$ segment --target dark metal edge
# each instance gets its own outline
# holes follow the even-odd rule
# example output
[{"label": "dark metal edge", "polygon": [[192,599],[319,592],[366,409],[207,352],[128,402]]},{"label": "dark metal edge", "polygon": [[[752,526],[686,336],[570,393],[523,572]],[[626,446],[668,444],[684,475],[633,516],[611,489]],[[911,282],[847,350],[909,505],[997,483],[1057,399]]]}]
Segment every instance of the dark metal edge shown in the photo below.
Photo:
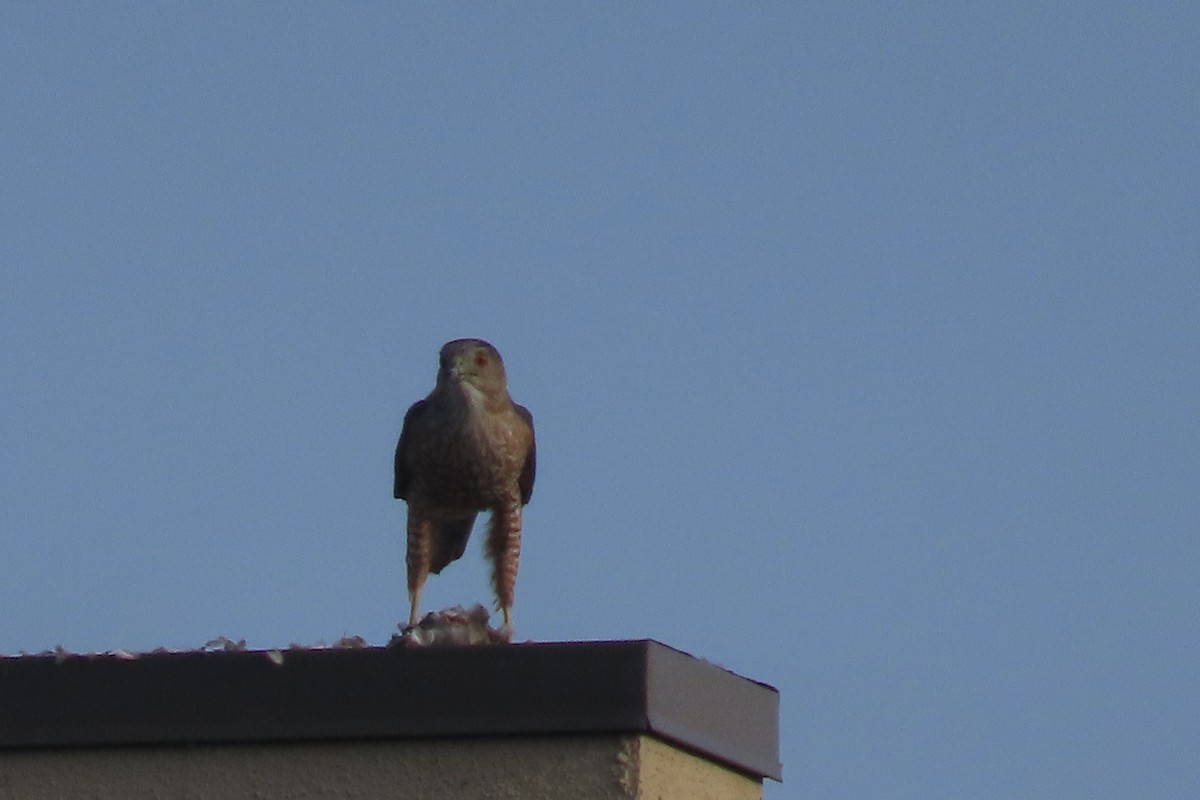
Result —
[{"label": "dark metal edge", "polygon": [[737,675],[725,669],[657,642],[650,642],[648,650],[647,695],[650,729],[658,735],[752,775],[782,781],[782,767],[779,750],[779,692],[772,687]]}]

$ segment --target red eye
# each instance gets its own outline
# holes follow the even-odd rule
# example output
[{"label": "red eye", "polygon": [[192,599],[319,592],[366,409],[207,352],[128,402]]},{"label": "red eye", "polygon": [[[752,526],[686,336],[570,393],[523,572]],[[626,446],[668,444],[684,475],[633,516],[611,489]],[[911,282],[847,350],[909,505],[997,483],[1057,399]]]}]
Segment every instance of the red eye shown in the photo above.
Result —
[{"label": "red eye", "polygon": [[474,360],[476,365],[481,367],[487,364],[488,360],[486,355],[482,353],[476,353]]}]

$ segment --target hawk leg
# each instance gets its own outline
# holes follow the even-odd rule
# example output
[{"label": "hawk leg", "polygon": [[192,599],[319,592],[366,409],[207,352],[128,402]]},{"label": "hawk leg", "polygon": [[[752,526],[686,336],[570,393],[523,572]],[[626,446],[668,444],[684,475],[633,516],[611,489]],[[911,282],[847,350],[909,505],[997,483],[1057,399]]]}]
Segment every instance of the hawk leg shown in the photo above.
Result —
[{"label": "hawk leg", "polygon": [[492,582],[497,604],[503,616],[503,633],[512,636],[512,611],[515,585],[519,564],[522,523],[521,504],[518,497],[513,497],[492,510],[487,541],[487,552],[492,564]]},{"label": "hawk leg", "polygon": [[407,523],[407,550],[406,555],[408,592],[410,603],[410,614],[409,625],[414,628],[419,621],[420,596],[431,566],[432,552],[433,524],[429,517],[416,513],[410,507]]}]

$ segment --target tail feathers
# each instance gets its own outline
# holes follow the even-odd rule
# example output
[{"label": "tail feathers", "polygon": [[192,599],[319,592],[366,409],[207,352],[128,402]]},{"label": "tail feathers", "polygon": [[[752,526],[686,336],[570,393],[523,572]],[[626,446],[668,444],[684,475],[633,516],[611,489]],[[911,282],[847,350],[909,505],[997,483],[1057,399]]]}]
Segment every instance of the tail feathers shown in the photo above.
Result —
[{"label": "tail feathers", "polygon": [[464,553],[477,514],[472,513],[469,517],[453,519],[439,519],[435,524],[436,528],[433,538],[433,550],[430,571],[437,575],[445,566],[461,557]]}]

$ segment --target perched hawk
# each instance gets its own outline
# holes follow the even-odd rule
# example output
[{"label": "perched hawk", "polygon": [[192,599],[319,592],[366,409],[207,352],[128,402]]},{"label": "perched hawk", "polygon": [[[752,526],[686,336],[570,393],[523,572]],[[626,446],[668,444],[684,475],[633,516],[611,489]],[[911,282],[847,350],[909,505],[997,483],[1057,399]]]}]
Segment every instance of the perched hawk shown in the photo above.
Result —
[{"label": "perched hawk", "polygon": [[523,505],[529,502],[534,484],[536,455],[532,416],[527,409],[514,403],[508,394],[505,367],[497,349],[481,339],[462,339],[445,343],[440,352],[436,385],[430,394],[407,410],[395,455],[394,497],[408,502],[407,539],[407,578],[410,603],[410,626],[418,625],[420,593],[429,572],[438,573],[449,563],[462,557],[478,511],[491,511],[486,551],[493,567],[492,582],[506,635],[511,635],[514,591],[519,562]]}]

